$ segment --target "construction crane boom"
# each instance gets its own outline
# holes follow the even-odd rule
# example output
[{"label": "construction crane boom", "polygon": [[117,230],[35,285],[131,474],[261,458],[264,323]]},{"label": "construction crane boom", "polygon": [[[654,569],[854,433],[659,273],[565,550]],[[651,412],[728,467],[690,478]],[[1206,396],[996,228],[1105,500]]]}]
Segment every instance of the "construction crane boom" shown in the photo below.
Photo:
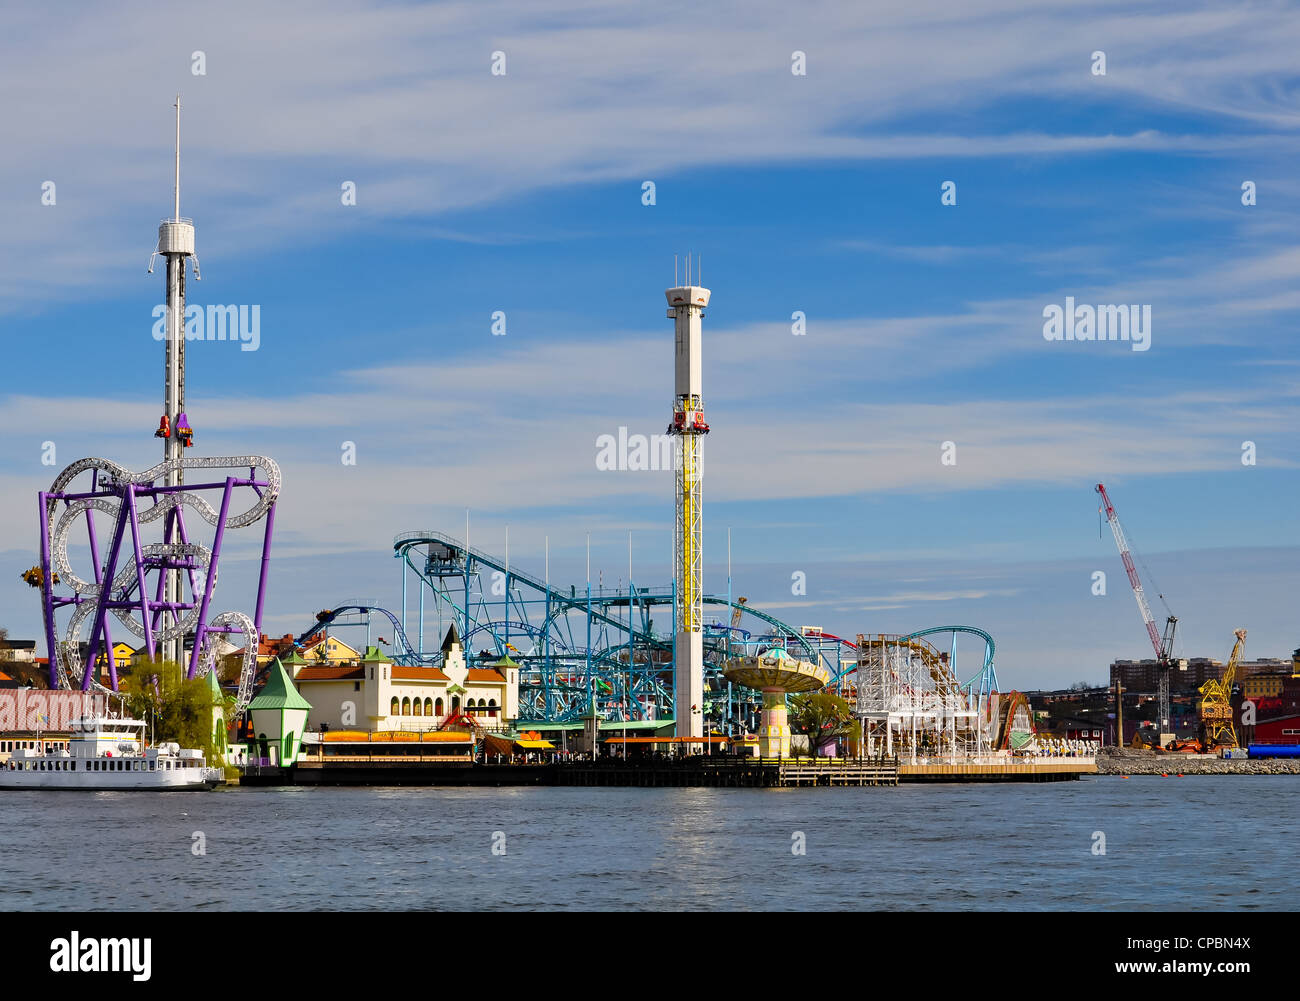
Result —
[{"label": "construction crane boom", "polygon": [[1220,683],[1225,692],[1230,694],[1242,654],[1244,653],[1244,645],[1247,633],[1247,629],[1239,629],[1234,631],[1235,641],[1228,666]]},{"label": "construction crane boom", "polygon": [[1238,628],[1233,632],[1236,640],[1222,679],[1210,679],[1199,689],[1202,696],[1200,711],[1205,743],[1208,749],[1219,746],[1234,747],[1239,746],[1233,724],[1233,712],[1231,704],[1232,688],[1243,653],[1247,630]]},{"label": "construction crane boom", "polygon": [[1107,519],[1110,525],[1157,660],[1159,689],[1158,699],[1159,726],[1162,734],[1170,724],[1172,711],[1169,687],[1170,682],[1169,675],[1178,618],[1172,615],[1168,616],[1163,637],[1157,627],[1138,575],[1128,542],[1117,515],[1103,484],[1097,483],[1095,490],[1101,497]]},{"label": "construction crane boom", "polygon": [[1161,637],[1138,575],[1127,539],[1124,533],[1116,512],[1106,492],[1104,485],[1099,483],[1096,488],[1102,499],[1106,516],[1111,528],[1157,659],[1167,659],[1172,651],[1163,650]]}]

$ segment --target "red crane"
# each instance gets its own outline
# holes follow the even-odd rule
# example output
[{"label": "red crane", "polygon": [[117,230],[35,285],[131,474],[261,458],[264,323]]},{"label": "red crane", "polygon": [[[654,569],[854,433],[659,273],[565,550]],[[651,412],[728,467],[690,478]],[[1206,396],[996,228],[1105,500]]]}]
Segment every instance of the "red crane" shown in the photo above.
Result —
[{"label": "red crane", "polygon": [[1168,732],[1171,715],[1169,687],[1169,676],[1177,618],[1171,614],[1167,619],[1164,633],[1162,638],[1145,595],[1131,553],[1129,545],[1117,515],[1103,484],[1095,486],[1102,500],[1106,517],[1110,525],[1156,656],[1158,669],[1160,733]]}]

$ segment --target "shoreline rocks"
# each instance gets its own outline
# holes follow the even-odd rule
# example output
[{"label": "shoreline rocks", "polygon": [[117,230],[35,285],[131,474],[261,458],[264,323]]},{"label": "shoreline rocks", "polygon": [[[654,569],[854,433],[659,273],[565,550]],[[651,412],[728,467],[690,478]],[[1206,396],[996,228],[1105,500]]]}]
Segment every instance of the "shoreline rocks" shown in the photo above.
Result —
[{"label": "shoreline rocks", "polygon": [[1097,773],[1104,775],[1163,775],[1238,774],[1255,775],[1300,774],[1300,759],[1224,759],[1216,756],[1175,753],[1157,754],[1153,752],[1105,747],[1096,757]]}]

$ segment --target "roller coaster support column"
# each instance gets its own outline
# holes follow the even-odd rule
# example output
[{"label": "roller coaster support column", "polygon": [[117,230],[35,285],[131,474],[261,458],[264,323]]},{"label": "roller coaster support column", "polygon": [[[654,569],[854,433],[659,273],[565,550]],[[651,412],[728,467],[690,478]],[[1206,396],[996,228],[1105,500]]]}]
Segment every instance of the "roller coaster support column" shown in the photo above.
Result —
[{"label": "roller coaster support column", "polygon": [[[128,487],[125,498],[129,511],[131,521],[134,564],[136,569],[137,581],[146,649],[151,657],[155,654],[155,645],[149,617],[149,606],[143,554],[140,538],[135,494],[133,487]],[[115,666],[111,661],[112,645],[106,636],[106,647],[110,653],[110,668],[111,686],[115,691],[118,686]],[[105,625],[106,633],[108,628],[106,620]]]},{"label": "roller coaster support column", "polygon": [[249,640],[260,644],[264,600],[269,568],[270,552],[276,506],[273,502],[269,507],[266,514],[266,522],[257,596],[255,608],[254,623],[256,630],[256,635]]},{"label": "roller coaster support column", "polygon": [[[52,563],[50,549],[49,517],[46,492],[39,492],[38,498],[41,538],[41,568],[42,574],[41,591],[48,656],[49,682],[51,690],[57,689],[59,685],[55,632],[54,605],[52,590]],[[98,559],[96,555],[94,566],[98,567]]]},{"label": "roller coaster support column", "polygon": [[[231,494],[236,482],[235,477],[227,477],[209,564],[206,584],[201,601],[201,609],[192,647],[187,674],[187,678],[192,679],[196,676],[204,640],[206,623],[227,519]],[[251,637],[247,640],[254,644],[258,637]]]},{"label": "roller coaster support column", "polygon": [[504,654],[508,656],[510,647],[509,636],[510,571],[509,552],[509,532],[507,524],[505,531],[504,576],[503,611],[504,633],[503,641],[505,646]]},{"label": "roller coaster support column", "polygon": [[545,556],[544,582],[545,586],[545,612],[543,642],[543,656],[541,676],[541,683],[544,690],[543,699],[544,711],[549,719],[553,709],[553,693],[551,689],[552,668],[551,654],[552,593],[550,589],[549,564],[549,535],[544,540]]},{"label": "roller coaster support column", "polygon": [[[98,586],[103,587],[103,579],[96,534],[94,524],[93,511],[89,508],[85,514],[87,529],[87,535],[91,559],[94,566],[95,581]],[[105,641],[111,655],[113,643],[109,624],[106,619],[105,626]],[[51,664],[53,670],[53,662]]]},{"label": "roller coaster support column", "polygon": [[[83,691],[89,690],[94,676],[99,646],[99,636],[107,630],[108,603],[111,597],[111,585],[114,580],[120,547],[129,513],[128,505],[124,503],[120,507],[114,533],[112,546],[103,576],[105,586],[101,587],[97,600],[97,608],[87,651],[81,687]],[[111,666],[113,654],[110,646],[108,650],[108,658]],[[128,484],[128,491],[134,491],[134,484]],[[52,652],[51,661],[55,660]]]}]

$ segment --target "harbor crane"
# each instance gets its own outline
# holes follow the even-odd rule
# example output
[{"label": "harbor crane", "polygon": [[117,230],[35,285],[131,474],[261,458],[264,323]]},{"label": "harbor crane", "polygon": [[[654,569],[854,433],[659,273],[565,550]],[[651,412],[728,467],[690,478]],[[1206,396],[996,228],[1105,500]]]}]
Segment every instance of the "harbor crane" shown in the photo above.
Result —
[{"label": "harbor crane", "polygon": [[1237,670],[1244,651],[1244,646],[1247,630],[1239,628],[1233,632],[1236,640],[1227,666],[1221,679],[1209,679],[1199,690],[1202,697],[1200,708],[1201,723],[1204,731],[1203,739],[1204,747],[1208,751],[1216,747],[1236,748],[1238,743],[1232,722],[1233,712],[1230,700]]},{"label": "harbor crane", "polygon": [[1174,640],[1178,619],[1172,613],[1168,616],[1162,637],[1148,603],[1134,563],[1128,542],[1115,510],[1103,484],[1098,483],[1095,489],[1101,498],[1106,518],[1110,525],[1142,617],[1156,656],[1158,680],[1159,743],[1163,746],[1165,735],[1171,732],[1170,674]]}]

